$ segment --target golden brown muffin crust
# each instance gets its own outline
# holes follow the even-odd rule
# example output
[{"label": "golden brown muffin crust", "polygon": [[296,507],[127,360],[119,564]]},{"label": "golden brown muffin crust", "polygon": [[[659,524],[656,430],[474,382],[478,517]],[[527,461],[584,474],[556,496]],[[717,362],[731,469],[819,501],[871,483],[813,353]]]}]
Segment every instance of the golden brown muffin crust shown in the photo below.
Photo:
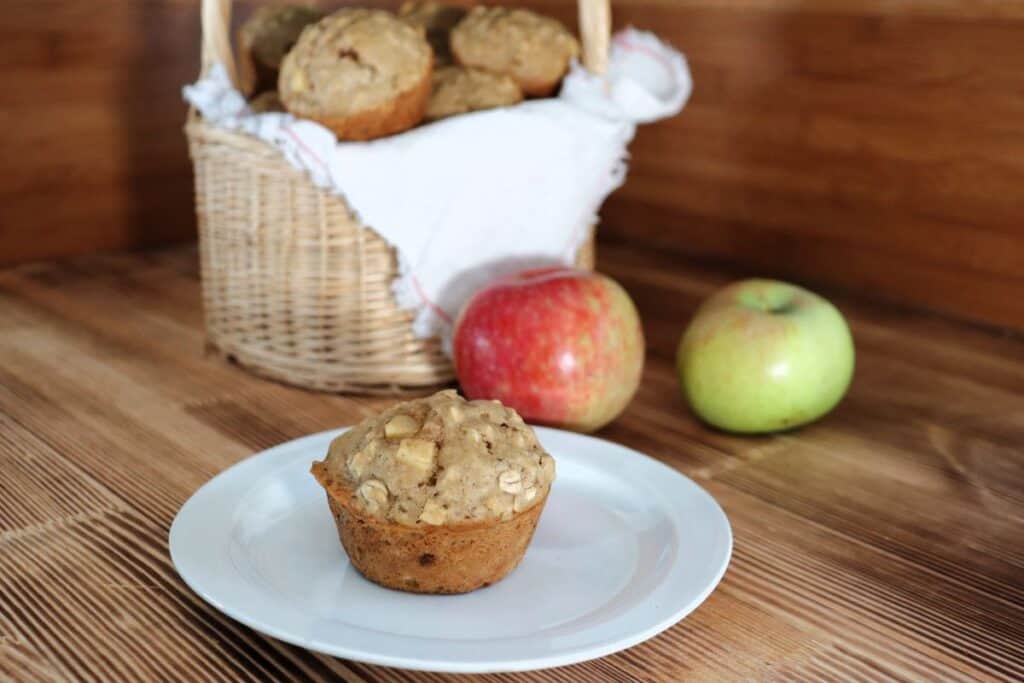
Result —
[{"label": "golden brown muffin crust", "polygon": [[495,583],[504,577],[518,565],[526,551],[541,515],[546,498],[506,520],[493,520],[436,526],[423,524],[413,527],[382,520],[361,509],[356,503],[357,498],[346,484],[334,481],[323,462],[315,462],[311,471],[325,489],[340,540],[353,566],[368,579],[384,586],[401,590],[424,593],[462,593]]},{"label": "golden brown muffin crust", "polygon": [[430,121],[458,114],[516,104],[522,101],[523,94],[518,85],[510,77],[477,69],[455,66],[442,68],[434,72],[433,87],[425,118]]},{"label": "golden brown muffin crust", "polygon": [[572,59],[579,55],[580,47],[575,37],[558,21],[527,10],[496,7],[475,7],[452,31],[450,39],[451,50],[458,64],[511,76],[528,96],[546,96],[554,91],[567,71]]},{"label": "golden brown muffin crust", "polygon": [[421,120],[428,99],[433,56],[430,47],[419,31],[386,11],[346,7],[304,30],[297,43],[284,59],[279,79],[279,90],[283,103],[291,113],[318,121],[332,128],[341,138],[366,139],[405,130]]}]

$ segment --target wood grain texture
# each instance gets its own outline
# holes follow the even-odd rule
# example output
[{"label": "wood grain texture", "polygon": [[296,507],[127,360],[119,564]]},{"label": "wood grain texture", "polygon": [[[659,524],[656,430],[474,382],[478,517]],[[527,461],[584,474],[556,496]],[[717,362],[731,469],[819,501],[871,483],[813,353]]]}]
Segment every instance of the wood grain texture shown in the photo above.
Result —
[{"label": "wood grain texture", "polygon": [[[851,322],[858,349],[858,370],[849,396],[831,416],[798,432],[746,439],[708,430],[690,415],[680,399],[671,361],[681,328],[701,299],[735,273],[698,267],[667,252],[606,247],[602,266],[627,287],[642,313],[650,349],[643,384],[633,404],[601,436],[638,448],[694,478],[717,498],[728,514],[735,534],[735,558],[720,588],[690,617],[649,642],[602,660],[544,672],[480,677],[490,681],[850,681],[873,680],[1014,681],[1024,676],[1024,341],[918,313],[837,299]],[[182,248],[134,255],[112,254],[0,271],[0,658],[0,679],[458,681],[465,677],[403,672],[321,656],[274,641],[224,618],[192,594],[173,571],[165,544],[170,523],[181,504],[207,479],[252,452],[305,434],[354,422],[391,402],[305,392],[261,380],[204,353],[195,252]]]},{"label": "wood grain texture", "polygon": [[[5,3],[0,32],[5,47],[0,56],[5,85],[0,91],[0,248],[0,265],[116,248],[140,246],[192,239],[195,234],[192,170],[182,129],[187,111],[180,88],[196,78],[199,67],[199,0],[105,0],[100,5],[63,0],[15,0]],[[259,1],[237,2],[242,17]]]},{"label": "wood grain texture", "polygon": [[1024,180],[1024,130],[1017,124],[1024,110],[1019,74],[1024,70],[1024,20],[1020,3],[799,1],[622,0],[615,3],[616,22],[652,27],[687,53],[696,83],[691,103],[679,118],[640,129],[634,145],[629,181],[605,206],[603,234],[624,243],[640,243],[731,263],[761,274],[827,284],[996,324],[1024,328],[1024,206],[1018,189]]},{"label": "wood grain texture", "polygon": [[155,243],[192,236],[191,173],[181,129],[185,113],[179,87],[196,74],[198,61],[197,4],[180,0],[149,2],[110,0],[101,5],[55,0],[16,0],[5,4],[0,34],[6,47],[0,58],[5,84],[0,97],[0,223],[0,263],[10,263],[111,248]]},{"label": "wood grain texture", "polygon": [[[652,28],[687,53],[697,83],[692,101],[681,117],[641,129],[634,144],[630,179],[605,207],[603,235],[618,242],[646,244],[743,266],[747,271],[833,286],[1024,330],[1024,206],[1019,189],[1024,181],[1024,93],[1019,86],[1024,67],[1024,3],[990,0],[614,0],[614,24]],[[0,62],[6,81],[0,99],[0,264],[187,238],[194,234],[190,167],[180,129],[185,115],[179,87],[194,78],[198,62],[198,3],[193,0],[112,1],[103,3],[103,21],[97,23],[93,6],[66,0],[16,1],[5,7]],[[575,0],[529,0],[526,4],[575,25]],[[258,2],[237,2],[236,20]]]}]

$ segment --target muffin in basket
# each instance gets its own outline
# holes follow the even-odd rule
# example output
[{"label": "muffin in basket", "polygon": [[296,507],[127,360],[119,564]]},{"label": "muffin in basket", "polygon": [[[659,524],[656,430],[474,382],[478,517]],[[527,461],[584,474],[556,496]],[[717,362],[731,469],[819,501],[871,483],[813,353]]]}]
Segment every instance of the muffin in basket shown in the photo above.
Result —
[{"label": "muffin in basket", "polygon": [[239,51],[239,74],[243,92],[253,94],[276,89],[279,70],[284,57],[296,42],[304,28],[322,17],[322,13],[310,7],[265,5],[257,8],[239,29],[237,36]]},{"label": "muffin in basket", "polygon": [[424,29],[426,37],[434,52],[435,65],[449,65],[452,61],[449,46],[449,36],[452,29],[467,13],[467,8],[458,5],[443,3],[436,0],[409,0],[400,7],[398,14],[402,19],[411,24]]},{"label": "muffin in basket", "polygon": [[465,67],[448,66],[436,70],[433,77],[433,87],[425,118],[429,121],[469,112],[516,104],[522,101],[523,95],[517,84],[507,76]]},{"label": "muffin in basket", "polygon": [[263,92],[251,99],[248,103],[251,110],[256,113],[278,112],[279,113],[285,111],[280,99],[279,95],[276,90]]},{"label": "muffin in basket", "polygon": [[480,6],[475,8],[451,31],[450,46],[457,64],[511,76],[527,96],[540,97],[551,95],[558,87],[572,60],[579,55],[580,45],[574,36],[558,21],[527,10]]},{"label": "muffin in basket", "polygon": [[533,535],[555,475],[554,459],[542,449],[530,427],[513,411],[492,400],[467,402],[451,390],[401,404],[365,421],[338,437],[331,445],[325,460],[312,463],[312,473],[323,487],[342,543],[353,565],[369,580],[387,587],[419,593],[463,593],[494,583],[504,577],[519,564]]},{"label": "muffin in basket", "polygon": [[368,140],[400,132],[417,125],[423,117],[430,93],[433,62],[432,51],[421,31],[384,10],[344,8],[306,28],[282,63],[278,84],[281,100],[288,111],[297,116],[314,120],[333,130],[339,139]]}]

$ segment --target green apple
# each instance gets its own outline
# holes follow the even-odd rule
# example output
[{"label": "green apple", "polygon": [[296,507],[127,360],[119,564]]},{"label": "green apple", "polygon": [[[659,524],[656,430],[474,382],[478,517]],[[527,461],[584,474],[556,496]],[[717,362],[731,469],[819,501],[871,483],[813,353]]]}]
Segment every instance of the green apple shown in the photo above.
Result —
[{"label": "green apple", "polygon": [[701,305],[679,343],[677,365],[683,393],[696,414],[705,421],[724,430],[741,433],[763,433],[791,428],[814,421],[829,412],[845,394],[854,370],[854,347],[849,328],[841,313],[827,300],[801,287],[774,280],[751,279],[734,283],[717,292]]}]

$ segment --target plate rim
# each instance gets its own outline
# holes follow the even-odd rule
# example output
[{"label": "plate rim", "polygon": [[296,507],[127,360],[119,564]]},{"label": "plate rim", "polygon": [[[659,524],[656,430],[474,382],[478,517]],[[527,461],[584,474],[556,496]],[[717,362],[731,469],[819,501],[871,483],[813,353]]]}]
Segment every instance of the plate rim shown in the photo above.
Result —
[{"label": "plate rim", "polygon": [[196,505],[216,486],[259,461],[272,459],[278,452],[302,448],[304,443],[333,438],[352,427],[335,428],[305,435],[253,453],[233,463],[212,477],[193,492],[179,509],[168,530],[168,547],[171,561],[178,576],[202,600],[233,620],[269,637],[300,647],[331,656],[374,665],[413,670],[444,673],[484,673],[519,672],[546,669],[589,661],[630,648],[658,635],[676,624],[702,605],[721,582],[731,563],[734,539],[730,522],[718,501],[699,484],[681,472],[657,459],[628,446],[594,436],[548,427],[532,425],[543,445],[545,433],[560,438],[579,439],[602,448],[612,448],[643,459],[666,475],[680,478],[707,500],[721,530],[724,547],[721,559],[713,577],[699,593],[666,616],[647,627],[604,643],[567,649],[559,652],[506,660],[473,661],[463,662],[379,653],[310,641],[264,620],[254,618],[219,599],[198,584],[198,578],[182,570],[182,551],[175,539],[191,506]]}]

